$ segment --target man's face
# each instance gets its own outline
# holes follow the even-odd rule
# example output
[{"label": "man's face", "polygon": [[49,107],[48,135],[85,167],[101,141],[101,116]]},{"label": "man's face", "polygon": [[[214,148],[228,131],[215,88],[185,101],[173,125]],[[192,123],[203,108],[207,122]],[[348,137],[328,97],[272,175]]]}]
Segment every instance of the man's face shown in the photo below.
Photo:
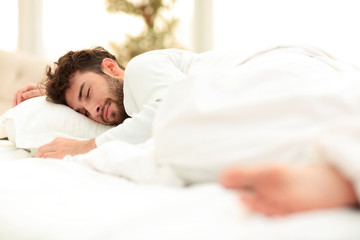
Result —
[{"label": "man's face", "polygon": [[115,125],[122,123],[126,115],[124,111],[122,98],[120,97],[123,90],[119,81],[121,80],[91,72],[82,72],[76,71],[70,79],[70,86],[65,93],[65,98],[68,106],[76,111],[81,113],[93,120],[100,123]]}]

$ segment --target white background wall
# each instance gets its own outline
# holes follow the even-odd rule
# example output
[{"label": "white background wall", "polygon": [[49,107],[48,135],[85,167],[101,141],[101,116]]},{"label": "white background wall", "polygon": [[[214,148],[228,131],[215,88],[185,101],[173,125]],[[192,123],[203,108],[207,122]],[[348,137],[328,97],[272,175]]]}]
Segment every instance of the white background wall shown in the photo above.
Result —
[{"label": "white background wall", "polygon": [[0,0],[0,31],[1,35],[0,40],[0,49],[13,51],[16,49],[17,39],[17,26],[18,22],[17,9],[17,1],[8,1]]},{"label": "white background wall", "polygon": [[284,44],[309,44],[317,46],[329,52],[333,55],[360,65],[360,4],[359,0],[214,0],[213,30],[214,34],[213,43],[213,48],[227,48],[228,46],[249,47],[261,47],[265,45]]},{"label": "white background wall", "polygon": [[[242,49],[281,44],[309,44],[317,46],[343,59],[360,65],[360,17],[358,0],[178,0],[173,12],[174,16],[181,18],[178,34],[179,39],[189,50],[203,51],[209,49],[222,49],[237,48]],[[136,33],[141,27],[141,20],[120,14],[111,15],[106,12],[104,0],[64,0],[60,1],[42,0],[43,14],[43,54],[48,58],[54,59],[66,51],[100,45],[107,47],[109,41],[121,42],[125,33]],[[0,0],[0,49],[15,51],[17,47],[17,1],[10,1]],[[212,2],[211,13],[207,14],[200,25],[196,25],[199,21],[198,15],[194,14],[195,1],[205,6]],[[210,33],[209,37],[198,38]],[[204,34],[198,35],[204,30]],[[199,44],[205,48],[199,48]]]}]

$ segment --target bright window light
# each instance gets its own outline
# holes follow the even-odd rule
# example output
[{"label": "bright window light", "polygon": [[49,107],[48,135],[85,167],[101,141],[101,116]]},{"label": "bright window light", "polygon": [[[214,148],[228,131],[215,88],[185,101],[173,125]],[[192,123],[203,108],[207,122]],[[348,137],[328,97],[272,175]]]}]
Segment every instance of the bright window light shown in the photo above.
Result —
[{"label": "bright window light", "polygon": [[1,33],[0,42],[0,49],[10,51],[15,51],[17,47],[17,40],[18,32],[17,34],[18,27],[17,29],[18,23],[18,16],[17,1],[1,1],[0,4],[0,23],[1,21],[0,28]]}]

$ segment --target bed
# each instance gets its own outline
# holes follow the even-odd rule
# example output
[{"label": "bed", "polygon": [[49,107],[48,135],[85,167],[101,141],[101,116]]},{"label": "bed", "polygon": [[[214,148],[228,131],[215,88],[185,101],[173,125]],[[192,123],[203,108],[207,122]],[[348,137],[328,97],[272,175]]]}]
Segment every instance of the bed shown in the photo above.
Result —
[{"label": "bed", "polygon": [[[251,240],[312,239],[331,240],[360,240],[360,209],[344,208],[314,211],[291,215],[284,217],[272,218],[253,213],[244,207],[234,192],[225,189],[215,181],[188,185],[183,184],[166,169],[162,169],[160,179],[151,158],[144,154],[151,140],[136,148],[112,142],[89,153],[72,157],[68,156],[61,160],[34,158],[37,148],[57,137],[68,137],[76,139],[90,139],[109,129],[111,127],[98,124],[64,106],[47,102],[43,96],[26,101],[2,114],[0,124],[0,239],[8,240],[49,240],[102,240],[121,239],[125,240],[146,239],[178,239],[197,240],[202,239]],[[122,157],[111,153],[112,148],[119,150]],[[201,89],[210,90],[200,83]],[[130,156],[132,165],[127,164]],[[201,135],[207,134],[199,129]],[[9,59],[7,54],[3,59]]]},{"label": "bed", "polygon": [[[230,239],[275,239],[303,239],[354,240],[360,238],[360,212],[356,209],[335,209],[309,212],[278,218],[270,218],[249,212],[240,202],[234,192],[225,189],[215,182],[182,186],[151,181],[145,174],[153,170],[151,165],[143,165],[142,169],[135,169],[116,163],[121,161],[118,157],[108,160],[113,161],[108,168],[99,168],[99,155],[95,152],[82,155],[75,161],[71,156],[62,160],[33,158],[37,148],[43,144],[58,136],[64,136],[79,139],[88,139],[110,128],[94,122],[66,107],[47,102],[42,96],[25,101],[1,116],[0,168],[0,239],[20,240],[61,239],[73,240],[92,239]],[[69,119],[76,123],[76,129],[69,123]],[[123,151],[134,151],[126,147]],[[123,171],[116,171],[117,167]]]}]

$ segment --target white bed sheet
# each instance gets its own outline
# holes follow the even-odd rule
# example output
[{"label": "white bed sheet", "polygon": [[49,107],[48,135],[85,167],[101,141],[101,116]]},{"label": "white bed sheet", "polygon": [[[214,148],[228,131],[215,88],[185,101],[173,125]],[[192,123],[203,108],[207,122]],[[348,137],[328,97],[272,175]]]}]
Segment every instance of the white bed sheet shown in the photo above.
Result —
[{"label": "white bed sheet", "polygon": [[27,158],[30,154],[23,150],[17,149],[8,142],[1,140],[0,145],[0,239],[20,239],[33,240],[50,239],[54,240],[110,239],[132,240],[137,239],[185,239],[189,240],[210,239],[244,239],[248,240],[264,239],[269,240],[292,239],[303,239],[353,240],[360,239],[360,210],[344,209],[311,212],[280,218],[269,218],[251,213],[242,207],[234,194],[213,183],[184,188],[178,188],[155,185],[138,185],[121,178],[100,173],[75,162],[50,159]]}]

